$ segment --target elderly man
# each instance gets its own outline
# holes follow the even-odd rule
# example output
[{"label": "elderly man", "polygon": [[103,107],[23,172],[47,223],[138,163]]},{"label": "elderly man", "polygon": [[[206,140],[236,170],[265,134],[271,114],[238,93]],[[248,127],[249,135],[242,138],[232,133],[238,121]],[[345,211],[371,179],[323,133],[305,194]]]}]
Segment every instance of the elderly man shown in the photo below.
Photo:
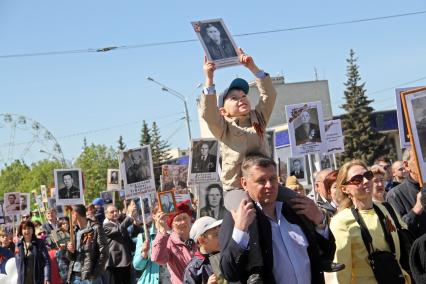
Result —
[{"label": "elderly man", "polygon": [[404,166],[403,161],[395,161],[392,165],[392,183],[391,188],[393,188],[398,185],[402,183],[404,181],[406,174]]},{"label": "elderly man", "polygon": [[128,232],[128,227],[132,226],[133,220],[130,214],[135,212],[136,208],[135,203],[131,203],[128,208],[128,215],[120,224],[118,221],[119,213],[117,209],[114,205],[109,205],[106,210],[105,219],[103,223],[103,227],[105,232],[110,253],[107,260],[106,267],[108,283],[113,284],[121,283],[122,284],[127,284],[131,283],[131,270],[130,266],[131,260],[131,253],[130,251],[131,239]]},{"label": "elderly man", "polygon": [[425,233],[426,233],[426,214],[421,203],[421,187],[419,183],[419,174],[417,168],[414,154],[412,148],[407,148],[403,154],[403,161],[405,170],[408,174],[403,182],[388,192],[386,199],[398,212],[410,230],[418,237]]},{"label": "elderly man", "polygon": [[330,219],[336,212],[337,208],[334,207],[331,202],[332,198],[331,197],[331,191],[327,191],[324,185],[324,180],[328,174],[332,172],[332,170],[330,169],[324,169],[317,173],[317,174],[315,178],[315,190],[317,193],[316,204],[317,202],[318,207],[322,210],[325,215],[327,219],[327,223],[329,223]]},{"label": "elderly man", "polygon": [[49,236],[51,233],[51,232],[59,228],[58,227],[57,213],[55,208],[48,208],[46,211],[46,222],[44,223],[42,227],[46,232]]},{"label": "elderly man", "polygon": [[320,251],[329,255],[334,255],[335,248],[333,236],[323,224],[323,214],[308,197],[296,197],[289,201],[277,201],[278,191],[278,180],[275,161],[263,155],[253,153],[247,155],[243,162],[241,184],[250,197],[252,201],[243,200],[237,210],[226,211],[220,232],[221,258],[220,262],[221,270],[228,281],[238,281],[245,283],[249,276],[246,271],[249,239],[248,229],[253,222],[257,222],[259,229],[259,242],[264,264],[260,272],[264,283],[324,283],[324,277],[321,267]]}]

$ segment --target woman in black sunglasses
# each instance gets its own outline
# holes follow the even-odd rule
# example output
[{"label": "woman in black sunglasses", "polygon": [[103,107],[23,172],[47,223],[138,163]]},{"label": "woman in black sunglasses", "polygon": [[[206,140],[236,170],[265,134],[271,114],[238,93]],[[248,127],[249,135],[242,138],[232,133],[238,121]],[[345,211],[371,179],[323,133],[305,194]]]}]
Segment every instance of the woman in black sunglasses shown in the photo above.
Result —
[{"label": "woman in black sunglasses", "polygon": [[[339,211],[331,220],[330,228],[336,240],[336,249],[334,262],[345,264],[345,269],[334,274],[332,283],[361,283],[365,284],[374,283],[378,283],[368,260],[369,254],[361,235],[361,229],[359,224],[356,220],[353,211],[356,211],[365,224],[372,239],[372,245],[375,250],[386,251],[391,251],[390,246],[384,236],[384,232],[377,213],[377,209],[381,211],[385,217],[387,230],[390,234],[388,240],[392,239],[394,245],[397,263],[399,266],[400,249],[398,236],[395,225],[389,213],[383,205],[379,203],[373,203],[373,180],[374,175],[361,160],[354,160],[344,164],[339,171],[336,182],[337,186],[337,195],[339,203]],[[408,273],[403,270],[403,275],[406,283],[411,283]],[[402,221],[398,216],[400,222],[403,226],[407,226]]]}]

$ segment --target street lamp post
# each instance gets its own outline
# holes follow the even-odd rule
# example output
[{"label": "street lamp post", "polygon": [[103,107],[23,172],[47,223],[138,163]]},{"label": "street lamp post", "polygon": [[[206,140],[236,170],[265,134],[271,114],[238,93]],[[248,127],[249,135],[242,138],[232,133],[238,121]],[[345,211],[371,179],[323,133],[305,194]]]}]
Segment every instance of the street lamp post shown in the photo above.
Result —
[{"label": "street lamp post", "polygon": [[[161,90],[167,92],[172,95],[176,97],[181,100],[184,104],[185,112],[185,118],[188,132],[189,144],[191,148],[191,141],[192,139],[190,125],[189,120],[189,115],[187,106],[187,102],[185,96],[175,90],[170,88],[163,84],[155,80],[151,77],[147,77],[146,79],[153,82],[158,85],[161,86]],[[198,86],[197,84],[197,88],[201,85],[199,84]]]}]

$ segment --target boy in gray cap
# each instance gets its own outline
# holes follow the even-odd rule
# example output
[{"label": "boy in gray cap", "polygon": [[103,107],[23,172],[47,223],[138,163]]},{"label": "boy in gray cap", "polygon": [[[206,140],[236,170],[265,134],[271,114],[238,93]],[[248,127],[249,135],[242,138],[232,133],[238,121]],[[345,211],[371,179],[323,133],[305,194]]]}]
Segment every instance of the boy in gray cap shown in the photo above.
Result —
[{"label": "boy in gray cap", "polygon": [[[255,75],[260,96],[259,101],[253,111],[247,96],[249,89],[249,84],[244,79],[238,78],[233,80],[229,86],[217,97],[213,79],[215,68],[215,62],[204,60],[205,85],[200,100],[201,116],[206,122],[211,132],[220,142],[222,160],[221,173],[221,180],[225,192],[224,199],[225,208],[230,211],[237,208],[242,199],[250,199],[242,188],[240,182],[242,176],[241,165],[247,153],[255,151],[270,157],[268,141],[265,130],[269,121],[275,102],[277,94],[269,75],[257,67],[252,57],[244,53],[242,49],[239,49],[239,61]],[[250,260],[247,269],[254,279],[260,278],[259,272],[263,265],[258,242],[258,228],[252,225],[249,230],[250,240]]]},{"label": "boy in gray cap", "polygon": [[184,283],[192,284],[213,283],[222,283],[221,275],[216,275],[210,261],[210,257],[218,253],[220,249],[219,242],[219,229],[222,221],[208,216],[204,216],[196,220],[192,226],[190,232],[190,238],[194,240],[198,245],[198,250],[185,270],[184,277]]}]

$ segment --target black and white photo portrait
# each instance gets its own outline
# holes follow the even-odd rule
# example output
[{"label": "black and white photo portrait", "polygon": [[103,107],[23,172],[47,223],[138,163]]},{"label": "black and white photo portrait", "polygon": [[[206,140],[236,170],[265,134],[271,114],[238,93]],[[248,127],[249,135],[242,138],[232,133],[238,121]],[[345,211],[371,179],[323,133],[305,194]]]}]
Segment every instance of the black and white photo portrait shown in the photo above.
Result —
[{"label": "black and white photo portrait", "polygon": [[195,22],[191,23],[206,53],[208,59],[215,62],[217,66],[215,67],[220,67],[238,64],[238,57],[237,48],[230,33],[221,19],[214,19],[212,20],[207,20]]},{"label": "black and white photo portrait", "polygon": [[331,169],[332,167],[332,162],[331,155],[325,154],[320,154],[320,166],[321,170],[326,169]]},{"label": "black and white photo portrait", "polygon": [[321,142],[321,135],[318,120],[317,108],[312,108],[302,111],[300,115],[300,122],[299,126],[295,127],[295,131],[296,145],[305,144],[311,142]]},{"label": "black and white photo portrait", "polygon": [[176,204],[173,191],[168,191],[164,192],[158,192],[158,198],[161,211],[165,213],[169,213],[174,212],[176,208]]},{"label": "black and white photo portrait", "polygon": [[54,172],[55,186],[57,189],[56,199],[58,205],[64,205],[83,204],[83,186],[81,170],[79,169],[55,169]]},{"label": "black and white photo portrait", "polygon": [[191,173],[202,173],[217,172],[217,145],[218,145],[217,141],[207,141],[199,140],[201,141],[194,142],[192,152]]},{"label": "black and white photo portrait", "polygon": [[4,201],[2,200],[0,200],[0,224],[5,224],[5,220],[4,205]]},{"label": "black and white photo portrait", "polygon": [[419,147],[422,153],[423,162],[424,161],[426,161],[426,96],[424,96],[412,100],[412,104],[414,113],[416,129],[419,140]]},{"label": "black and white photo portrait", "polygon": [[199,202],[200,210],[199,217],[208,216],[212,217],[218,220],[223,219],[225,211],[223,194],[223,190],[222,186],[218,183],[212,183],[210,184],[201,184],[199,190]]},{"label": "black and white photo portrait", "polygon": [[111,191],[104,191],[100,193],[100,198],[102,198],[102,201],[103,199],[105,205],[110,204],[114,203],[113,202],[113,192]]},{"label": "black and white photo portrait", "polygon": [[290,176],[294,176],[299,180],[305,180],[306,178],[305,167],[305,158],[303,157],[299,157],[291,158],[290,156],[288,163],[288,175]]},{"label": "black and white photo portrait", "polygon": [[267,130],[266,133],[266,135],[269,147],[270,157],[275,160],[275,131],[273,130]]},{"label": "black and white photo portrait", "polygon": [[107,189],[108,191],[119,190],[121,189],[121,178],[119,169],[108,169],[107,172]]},{"label": "black and white photo portrait", "polygon": [[147,148],[139,148],[137,149],[129,150],[126,158],[125,156],[125,164],[126,172],[127,184],[130,184],[139,182],[150,179],[151,177],[150,162]]},{"label": "black and white photo portrait", "polygon": [[18,192],[10,192],[4,194],[4,205],[5,215],[7,216],[16,215],[20,214],[20,193]]},{"label": "black and white photo portrait", "polygon": [[21,215],[26,215],[30,214],[31,209],[30,208],[30,193],[20,193],[20,203]]}]

